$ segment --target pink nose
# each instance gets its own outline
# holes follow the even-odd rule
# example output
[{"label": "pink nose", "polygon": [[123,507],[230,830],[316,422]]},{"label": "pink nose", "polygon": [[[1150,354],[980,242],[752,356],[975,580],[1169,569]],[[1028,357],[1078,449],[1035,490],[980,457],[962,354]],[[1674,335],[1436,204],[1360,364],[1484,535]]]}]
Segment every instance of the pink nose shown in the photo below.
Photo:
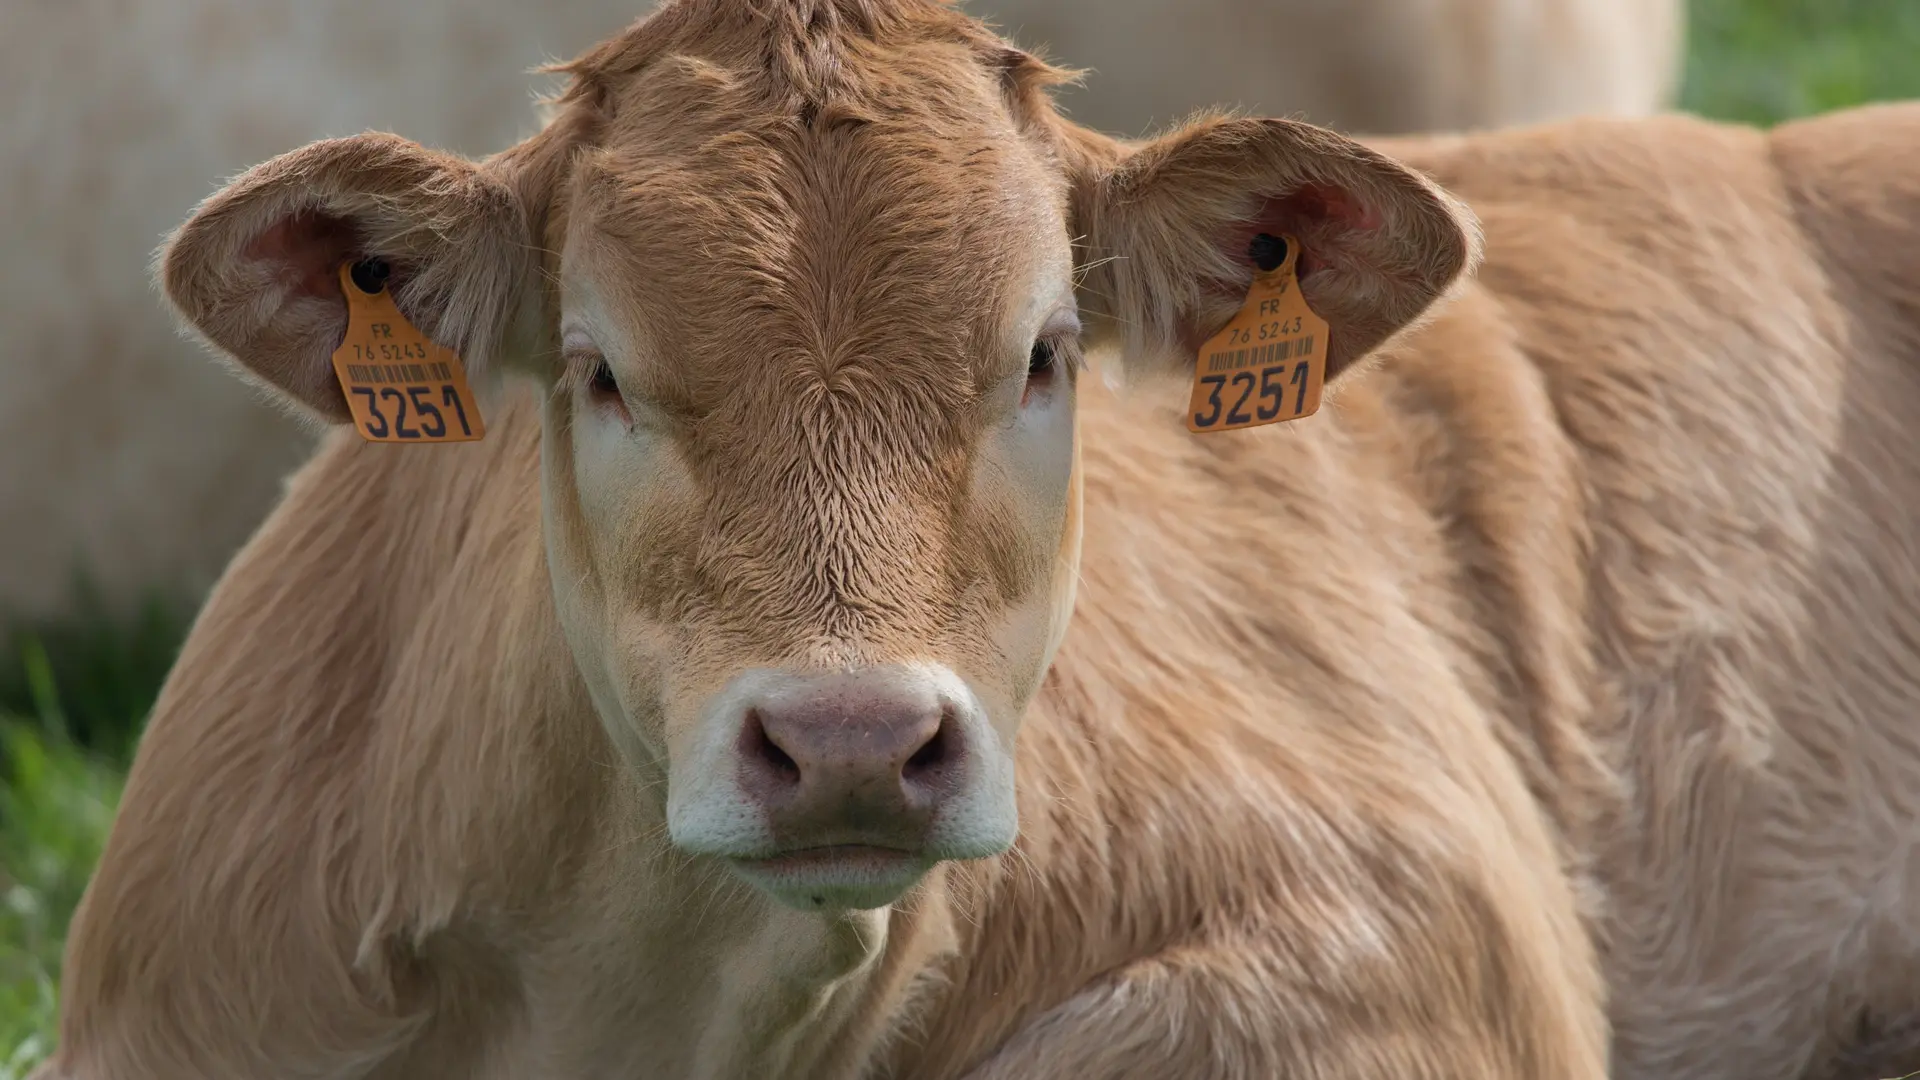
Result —
[{"label": "pink nose", "polygon": [[936,812],[958,787],[968,753],[954,705],[930,690],[857,674],[791,682],[747,708],[739,744],[740,783],[746,795],[762,809],[777,841],[782,847],[863,844],[912,850],[919,847]]}]

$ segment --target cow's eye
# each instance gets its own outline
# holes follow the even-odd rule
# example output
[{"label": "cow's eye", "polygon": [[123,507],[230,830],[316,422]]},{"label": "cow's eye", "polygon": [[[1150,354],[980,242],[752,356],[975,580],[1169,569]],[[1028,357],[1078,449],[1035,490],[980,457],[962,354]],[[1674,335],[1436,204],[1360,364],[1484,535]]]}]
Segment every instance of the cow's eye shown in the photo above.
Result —
[{"label": "cow's eye", "polygon": [[604,358],[594,356],[591,360],[592,365],[585,387],[587,398],[599,409],[610,410],[625,423],[631,425],[631,414],[610,366]]},{"label": "cow's eye", "polygon": [[1055,357],[1056,349],[1054,343],[1046,339],[1035,340],[1030,353],[1028,375],[1030,380],[1043,378],[1051,373],[1055,365]]},{"label": "cow's eye", "polygon": [[609,364],[605,360],[601,360],[594,369],[589,382],[589,390],[594,394],[600,396],[619,397],[620,391]]}]

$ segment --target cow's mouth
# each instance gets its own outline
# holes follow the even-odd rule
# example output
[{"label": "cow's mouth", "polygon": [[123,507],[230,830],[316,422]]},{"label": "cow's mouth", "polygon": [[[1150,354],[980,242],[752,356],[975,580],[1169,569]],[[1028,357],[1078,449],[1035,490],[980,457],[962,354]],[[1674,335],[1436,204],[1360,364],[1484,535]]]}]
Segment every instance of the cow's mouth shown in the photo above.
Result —
[{"label": "cow's mouth", "polygon": [[918,882],[937,861],[915,851],[864,844],[836,844],[792,849],[764,858],[740,858],[729,860],[740,874],[788,906],[807,911],[878,908],[892,903]]}]

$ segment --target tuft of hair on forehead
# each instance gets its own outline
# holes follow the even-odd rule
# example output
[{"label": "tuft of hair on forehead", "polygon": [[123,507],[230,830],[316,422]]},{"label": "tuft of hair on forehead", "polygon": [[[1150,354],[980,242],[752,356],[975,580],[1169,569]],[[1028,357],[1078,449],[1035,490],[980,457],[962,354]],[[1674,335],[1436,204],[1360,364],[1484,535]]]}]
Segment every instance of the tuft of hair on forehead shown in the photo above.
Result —
[{"label": "tuft of hair on forehead", "polygon": [[[648,365],[648,396],[670,412],[704,416],[750,381],[776,386],[841,386],[871,376],[875,357],[919,356],[927,363],[886,366],[890,391],[871,398],[923,403],[931,414],[953,415],[989,368],[1010,361],[993,323],[1016,300],[1071,203],[1055,161],[1067,126],[1053,110],[1048,89],[1075,76],[1002,40],[988,27],[940,0],[669,0],[653,14],[576,58],[549,69],[569,77],[545,132],[516,151],[538,225],[547,252],[571,250],[600,270],[648,281],[644,289],[615,288],[629,317],[698,362]],[[751,374],[731,359],[744,332],[757,342]],[[563,363],[566,386],[592,373]],[[957,362],[976,378],[954,378]]]},{"label": "tuft of hair on forehead", "polygon": [[[919,55],[926,45],[952,45],[998,79],[1011,115],[1022,130],[1044,129],[1054,114],[1050,88],[1075,82],[1083,75],[1006,42],[984,23],[962,12],[952,0],[667,0],[657,10],[571,60],[542,68],[544,72],[567,76],[567,85],[548,105],[583,108],[610,119],[624,83],[665,57],[681,56],[709,60],[735,76],[759,81],[757,99],[776,112],[797,115],[804,121],[835,111],[858,113],[885,91],[871,65],[851,62],[854,56]],[[887,74],[909,78],[933,73],[906,71]]]}]

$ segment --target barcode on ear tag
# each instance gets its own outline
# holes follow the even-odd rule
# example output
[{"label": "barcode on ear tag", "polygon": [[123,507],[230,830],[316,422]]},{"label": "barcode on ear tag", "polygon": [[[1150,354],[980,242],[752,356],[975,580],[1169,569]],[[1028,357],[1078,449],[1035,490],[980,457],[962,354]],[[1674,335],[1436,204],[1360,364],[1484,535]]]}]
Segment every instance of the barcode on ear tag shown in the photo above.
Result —
[{"label": "barcode on ear tag", "polygon": [[1308,307],[1299,287],[1295,270],[1300,249],[1297,239],[1287,235],[1285,259],[1273,270],[1257,273],[1239,313],[1198,350],[1186,425],[1196,434],[1233,430],[1298,419],[1314,414],[1321,403],[1329,325]]},{"label": "barcode on ear tag", "polygon": [[367,441],[403,443],[475,442],[485,435],[485,425],[459,355],[430,341],[399,312],[386,286],[369,294],[354,281],[349,262],[340,268],[340,280],[349,307],[349,324],[344,342],[331,356],[336,376],[351,410],[355,428]]}]

